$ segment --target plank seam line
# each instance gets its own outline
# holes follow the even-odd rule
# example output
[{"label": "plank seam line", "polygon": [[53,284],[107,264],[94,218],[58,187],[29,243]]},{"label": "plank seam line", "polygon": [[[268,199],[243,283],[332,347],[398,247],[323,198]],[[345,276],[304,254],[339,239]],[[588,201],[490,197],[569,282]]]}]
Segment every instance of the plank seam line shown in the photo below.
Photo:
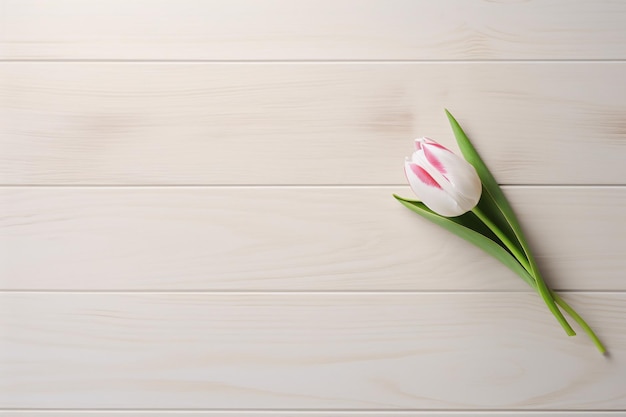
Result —
[{"label": "plank seam line", "polygon": [[28,59],[0,59],[0,63],[122,63],[149,63],[178,64],[182,63],[195,64],[275,64],[324,64],[328,65],[337,64],[457,64],[498,64],[561,63],[565,64],[572,63],[626,63],[626,58],[604,59],[600,58],[580,59],[530,59],[460,60],[399,59],[300,59],[296,60],[290,59],[227,60],[223,59]]},{"label": "plank seam line", "polygon": [[543,413],[561,413],[565,412],[572,413],[624,413],[626,409],[613,409],[609,410],[595,409],[570,409],[566,408],[558,409],[530,409],[526,410],[514,409],[500,409],[496,408],[490,409],[432,409],[428,408],[414,409],[409,408],[403,409],[376,409],[372,408],[366,409],[306,409],[288,408],[282,409],[260,408],[246,408],[242,409],[228,408],[188,408],[184,409],[170,408],[0,408],[0,412],[5,411],[31,412],[35,411],[50,412],[153,412],[223,412],[233,413],[252,412],[291,413],[295,412],[314,413],[388,413],[413,413],[417,412],[440,413],[491,413],[506,412],[522,414]]},{"label": "plank seam line", "polygon": [[[194,294],[213,295],[418,295],[422,294],[439,295],[491,294],[534,294],[533,290],[405,290],[313,290],[309,291],[303,290],[203,290],[199,289],[183,290],[142,290],[138,289],[122,290],[74,290],[34,289],[30,290],[24,289],[1,289],[0,294],[98,294],[146,294],[189,295]],[[606,290],[565,290],[555,289],[556,293],[567,294],[626,294],[626,289]]]},{"label": "plank seam line", "polygon": [[[389,188],[408,187],[408,184],[0,184],[0,188],[74,188],[78,189],[83,188],[221,188],[228,189],[251,188],[270,188],[283,189],[294,188],[298,189],[303,188],[353,188],[357,189],[368,188]],[[567,188],[574,189],[578,188],[583,189],[597,188],[620,189],[625,188],[626,184],[511,184],[503,183],[499,185],[506,188]]]}]

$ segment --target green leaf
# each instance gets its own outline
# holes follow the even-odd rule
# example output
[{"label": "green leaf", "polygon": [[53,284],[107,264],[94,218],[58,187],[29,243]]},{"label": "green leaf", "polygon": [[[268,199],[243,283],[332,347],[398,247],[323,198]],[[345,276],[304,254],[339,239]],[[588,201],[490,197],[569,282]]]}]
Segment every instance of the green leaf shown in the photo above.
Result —
[{"label": "green leaf", "polygon": [[483,184],[483,191],[477,207],[490,218],[496,225],[506,236],[513,245],[517,248],[517,253],[522,253],[522,259],[518,259],[526,265],[529,265],[529,261],[527,256],[513,229],[511,227],[505,216],[499,208],[491,194],[486,190]]},{"label": "green leaf", "polygon": [[[535,279],[503,245],[495,236],[473,213],[469,212],[461,216],[449,218],[441,216],[429,209],[421,202],[407,199],[394,194],[393,196],[403,205],[428,220],[444,228],[480,248],[495,258],[523,279],[529,286],[538,291]],[[592,329],[558,294],[551,292],[555,300],[583,329],[601,353],[605,353],[606,349]]]},{"label": "green leaf", "polygon": [[478,206],[524,254],[527,262],[529,262],[527,250],[524,249],[523,236],[519,224],[507,199],[493,176],[469,140],[462,128],[448,110],[445,110],[459,147],[464,157],[476,170],[483,185],[483,192],[480,200]]},{"label": "green leaf", "polygon": [[480,248],[497,259],[506,266],[522,278],[531,287],[536,288],[536,284],[534,279],[518,261],[502,244],[488,228],[473,214],[469,212],[461,216],[448,218],[440,215],[431,210],[422,203],[417,201],[409,200],[394,194],[395,198],[406,207],[430,221],[444,228]]},{"label": "green leaf", "polygon": [[484,194],[481,198],[486,209],[491,210],[487,214],[491,221],[503,223],[501,231],[513,242],[519,243],[530,268],[529,272],[534,278],[539,292],[550,310],[568,334],[573,335],[575,333],[556,305],[552,294],[540,274],[535,260],[530,251],[529,246],[522,232],[521,227],[507,199],[493,176],[459,124],[449,111],[445,110],[460,149],[465,158],[476,170],[483,184]]}]

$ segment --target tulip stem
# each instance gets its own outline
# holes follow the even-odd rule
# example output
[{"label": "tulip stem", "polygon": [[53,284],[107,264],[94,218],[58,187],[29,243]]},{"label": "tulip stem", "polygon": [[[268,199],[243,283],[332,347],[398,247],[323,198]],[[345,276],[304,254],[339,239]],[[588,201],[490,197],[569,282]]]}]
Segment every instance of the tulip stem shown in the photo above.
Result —
[{"label": "tulip stem", "polygon": [[563,328],[568,336],[573,336],[576,334],[556,305],[553,297],[553,293],[548,289],[546,283],[542,278],[534,261],[530,255],[528,257],[520,251],[492,220],[487,216],[476,206],[471,210],[502,242],[511,252],[520,263],[529,273],[535,280],[537,286],[537,290],[552,313]]},{"label": "tulip stem", "polygon": [[[597,348],[601,354],[606,354],[606,349],[595,333],[582,317],[554,291],[550,290],[551,294],[558,305],[570,315],[585,332],[589,337]],[[536,286],[536,282],[532,281],[525,280],[535,291],[539,291]]]},{"label": "tulip stem", "polygon": [[531,271],[531,267],[525,255],[521,252],[517,246],[513,244],[509,238],[501,231],[499,227],[476,206],[472,211],[505,245],[512,253],[515,257],[526,270],[530,272]]},{"label": "tulip stem", "polygon": [[555,292],[551,291],[553,297],[557,304],[571,316],[585,332],[593,342],[601,354],[606,354],[606,349],[595,333],[591,328],[579,314],[570,306]]}]

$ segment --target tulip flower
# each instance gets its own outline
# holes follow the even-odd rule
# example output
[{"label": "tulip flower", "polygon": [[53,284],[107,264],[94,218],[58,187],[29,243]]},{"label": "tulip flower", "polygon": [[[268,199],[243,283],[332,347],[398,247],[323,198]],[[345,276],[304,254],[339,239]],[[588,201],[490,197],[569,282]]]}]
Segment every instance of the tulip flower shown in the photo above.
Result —
[{"label": "tulip flower", "polygon": [[481,181],[474,167],[465,160],[438,143],[428,138],[420,138],[415,141],[416,150],[411,157],[405,160],[405,173],[412,190],[427,207],[439,214],[446,217],[454,217],[459,216],[473,209],[480,200],[482,189]]},{"label": "tulip flower", "polygon": [[602,354],[606,349],[595,333],[579,314],[556,293],[549,288],[544,280],[513,210],[497,182],[454,117],[445,110],[460,149],[465,160],[431,139],[423,138],[416,140],[416,151],[405,161],[404,168],[409,184],[420,201],[406,199],[394,194],[395,198],[407,208],[484,250],[513,271],[541,296],[549,309],[568,335],[572,336],[576,334],[565,318],[559,307],[571,317],[587,334]]}]

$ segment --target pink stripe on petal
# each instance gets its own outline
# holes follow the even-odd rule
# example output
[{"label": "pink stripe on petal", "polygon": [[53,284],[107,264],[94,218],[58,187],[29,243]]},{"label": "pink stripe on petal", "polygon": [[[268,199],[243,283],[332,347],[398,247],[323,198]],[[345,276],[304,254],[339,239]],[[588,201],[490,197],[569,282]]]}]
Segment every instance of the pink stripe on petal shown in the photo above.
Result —
[{"label": "pink stripe on petal", "polygon": [[435,147],[448,151],[450,150],[438,143],[429,138],[424,138],[426,144],[435,146]]},{"label": "pink stripe on petal", "polygon": [[441,173],[444,174],[447,172],[446,169],[439,159],[427,148],[432,144],[429,144],[429,146],[424,146],[423,148],[424,154],[428,162],[436,169]]},{"label": "pink stripe on petal", "polygon": [[427,185],[440,189],[442,188],[429,173],[421,167],[415,164],[408,164],[413,172],[418,178],[422,182]]}]

